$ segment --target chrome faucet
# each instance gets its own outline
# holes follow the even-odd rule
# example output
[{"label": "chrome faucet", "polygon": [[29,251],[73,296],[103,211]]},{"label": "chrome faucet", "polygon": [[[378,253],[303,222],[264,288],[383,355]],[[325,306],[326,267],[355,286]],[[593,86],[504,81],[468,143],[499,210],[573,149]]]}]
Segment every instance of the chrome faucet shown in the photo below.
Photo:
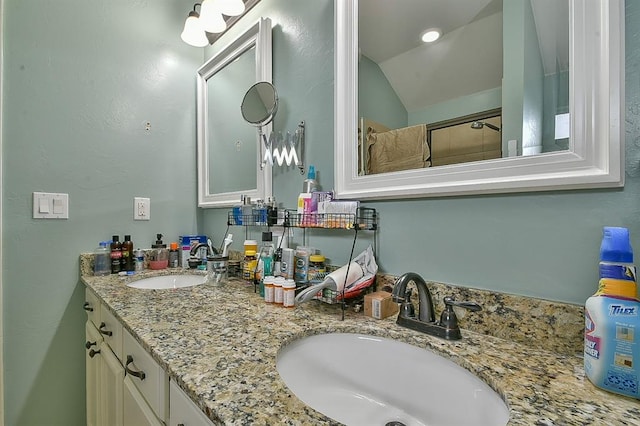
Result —
[{"label": "chrome faucet", "polygon": [[[416,273],[410,272],[404,274],[395,282],[392,294],[394,302],[402,304],[397,320],[397,324],[403,327],[422,332],[449,340],[461,340],[461,333],[453,306],[463,307],[472,311],[481,311],[481,306],[474,302],[459,302],[448,296],[444,298],[445,308],[440,317],[440,321],[436,321],[432,297],[427,285],[423,278]],[[419,301],[417,319],[410,303],[411,289],[407,290],[408,282],[414,282],[417,288]]]}]

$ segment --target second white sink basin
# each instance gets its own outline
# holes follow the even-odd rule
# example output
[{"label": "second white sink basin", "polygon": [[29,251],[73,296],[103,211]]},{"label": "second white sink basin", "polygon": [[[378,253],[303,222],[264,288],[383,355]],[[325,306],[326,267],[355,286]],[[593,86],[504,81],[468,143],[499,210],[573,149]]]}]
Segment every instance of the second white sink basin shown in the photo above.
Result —
[{"label": "second white sink basin", "polygon": [[206,275],[197,275],[181,274],[179,275],[168,275],[145,278],[128,283],[127,286],[140,289],[170,289],[188,287],[202,284],[206,282]]},{"label": "second white sink basin", "polygon": [[508,408],[499,395],[480,379],[455,363],[427,350],[393,340],[358,334],[341,334],[337,333],[312,336],[296,341],[281,349],[277,357],[277,370],[289,389],[306,404],[333,419],[347,425],[383,425],[387,424],[420,425],[484,425],[506,425],[509,418]]}]

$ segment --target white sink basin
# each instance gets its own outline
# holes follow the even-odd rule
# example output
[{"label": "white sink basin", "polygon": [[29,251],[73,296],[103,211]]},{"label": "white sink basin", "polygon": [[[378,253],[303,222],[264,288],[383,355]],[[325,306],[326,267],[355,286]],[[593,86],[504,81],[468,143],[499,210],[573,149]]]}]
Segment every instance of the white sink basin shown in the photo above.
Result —
[{"label": "white sink basin", "polygon": [[289,389],[306,404],[336,421],[349,425],[384,425],[393,421],[406,425],[480,425],[487,426],[508,424],[509,410],[503,400],[487,384],[465,369],[435,353],[393,340],[357,334],[336,334],[314,335],[294,342],[281,349],[277,357],[277,370]]},{"label": "white sink basin", "polygon": [[181,275],[168,275],[145,278],[128,283],[127,286],[140,289],[171,289],[195,286],[206,282],[206,275],[193,275],[183,274]]}]

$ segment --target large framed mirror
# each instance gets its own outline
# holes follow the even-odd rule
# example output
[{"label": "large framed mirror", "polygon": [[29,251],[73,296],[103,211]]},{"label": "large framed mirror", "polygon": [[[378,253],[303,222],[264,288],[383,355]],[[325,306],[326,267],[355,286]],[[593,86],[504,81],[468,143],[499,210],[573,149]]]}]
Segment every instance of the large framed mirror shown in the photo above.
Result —
[{"label": "large framed mirror", "polygon": [[[335,182],[337,195],[344,198],[383,199],[588,188],[617,187],[624,185],[624,0],[450,0],[387,2],[380,0],[342,0],[335,3]],[[382,52],[403,33],[399,28],[410,27],[415,22],[427,27],[448,28],[430,49],[415,43],[407,52]],[[394,152],[402,164],[395,169],[382,167],[373,172],[366,163],[376,154],[371,146],[384,147],[382,142],[405,143],[398,133],[413,132],[418,129],[416,149],[390,149],[377,156],[387,161]],[[462,160],[444,150],[442,140],[459,150],[471,143],[463,133],[477,140],[491,139],[491,154]],[[458,69],[469,69],[473,75],[460,82],[451,81],[456,73],[448,70],[443,77],[430,73],[453,58]],[[390,93],[405,115],[394,123],[393,109],[383,100]],[[382,89],[370,85],[375,73],[386,81],[386,95],[370,95]],[[450,50],[464,38],[471,43],[464,52]],[[411,18],[398,16],[401,5],[412,5]],[[483,80],[483,85],[464,91],[469,80]],[[501,38],[490,42],[480,40],[480,34]],[[559,124],[541,125],[543,115]],[[406,166],[409,153],[414,153],[419,159]],[[427,96],[435,96],[426,107],[421,103]],[[449,18],[441,23],[429,21],[439,16]],[[554,107],[550,113],[541,109],[550,102]],[[383,20],[372,12],[382,10],[386,15]],[[535,76],[526,74],[535,67],[541,68]],[[460,62],[462,57],[471,57],[472,63]],[[497,68],[499,74],[489,74],[489,68]],[[466,25],[455,27],[454,21],[463,21]],[[540,142],[551,132],[550,142]],[[406,57],[418,52],[420,59]],[[369,39],[377,30],[381,37]],[[548,89],[550,79],[555,90]],[[399,25],[397,31],[388,25]],[[411,81],[418,86],[405,86]],[[421,34],[415,34],[413,44]],[[544,64],[551,64],[551,72]]]},{"label": "large framed mirror", "polygon": [[267,18],[263,18],[207,61],[197,72],[197,135],[198,207],[229,207],[240,202],[241,194],[255,199],[266,199],[272,195],[271,169],[269,166],[261,167],[259,134],[254,127],[245,122],[241,110],[242,101],[248,89],[258,82],[272,82],[272,62],[271,21]]}]

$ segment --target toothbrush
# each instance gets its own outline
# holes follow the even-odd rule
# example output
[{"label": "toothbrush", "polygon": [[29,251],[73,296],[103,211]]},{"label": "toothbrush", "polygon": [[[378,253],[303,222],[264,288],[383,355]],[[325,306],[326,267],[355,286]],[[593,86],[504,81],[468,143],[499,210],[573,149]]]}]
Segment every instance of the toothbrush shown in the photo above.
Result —
[{"label": "toothbrush", "polygon": [[233,235],[232,234],[228,234],[225,238],[223,243],[223,247],[222,256],[224,257],[228,256],[228,248],[233,241],[232,239]]}]

